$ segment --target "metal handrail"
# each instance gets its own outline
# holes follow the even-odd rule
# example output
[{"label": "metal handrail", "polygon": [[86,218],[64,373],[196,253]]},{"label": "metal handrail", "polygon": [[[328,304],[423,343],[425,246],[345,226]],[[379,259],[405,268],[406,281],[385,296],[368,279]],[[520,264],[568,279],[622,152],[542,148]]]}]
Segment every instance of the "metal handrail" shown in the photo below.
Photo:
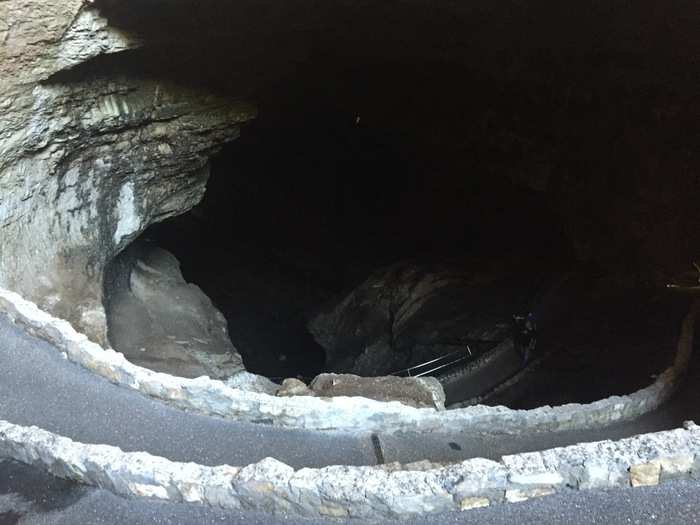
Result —
[{"label": "metal handrail", "polygon": [[409,377],[421,377],[429,374],[436,371],[441,370],[457,363],[467,360],[468,359],[467,355],[455,360],[445,364],[415,375]]},{"label": "metal handrail", "polygon": [[460,351],[455,351],[450,353],[431,360],[420,364],[393,372],[389,375],[395,375],[406,372],[410,372],[410,371],[433,363],[439,361],[443,360],[453,355],[461,353]]},{"label": "metal handrail", "polygon": [[[385,375],[398,376],[405,373],[410,377],[421,377],[443,369],[471,358],[474,354],[469,345],[466,345],[466,354],[458,358],[425,371],[414,374],[411,373],[412,371],[424,368],[429,365],[449,359],[456,355],[461,354],[462,351],[457,350],[414,366],[402,369]],[[278,377],[270,377],[268,378],[274,381],[282,381],[287,376],[280,376]],[[308,383],[313,377],[296,376],[297,378],[301,378],[304,382]]]},{"label": "metal handrail", "polygon": [[473,353],[469,345],[466,345],[466,350],[468,354],[463,356],[458,359],[424,372],[417,374],[411,374],[412,371],[423,368],[434,363],[446,360],[454,356],[463,353],[460,351],[455,351],[417,365],[393,372],[388,375],[398,375],[406,373],[410,377],[419,377],[452,365],[467,359],[473,355]]}]

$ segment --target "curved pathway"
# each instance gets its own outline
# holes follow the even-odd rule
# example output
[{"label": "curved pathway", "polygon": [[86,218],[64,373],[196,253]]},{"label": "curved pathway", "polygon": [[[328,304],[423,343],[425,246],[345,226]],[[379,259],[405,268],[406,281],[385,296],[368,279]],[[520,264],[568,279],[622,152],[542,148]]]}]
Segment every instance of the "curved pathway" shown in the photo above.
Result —
[{"label": "curved pathway", "polygon": [[[141,499],[126,499],[103,490],[80,486],[54,478],[42,471],[16,463],[0,461],[0,523],[7,525],[18,523],[26,525],[72,525],[80,523],[114,525],[191,525],[237,524],[244,525],[338,525],[338,520],[308,519],[284,516],[273,516],[260,512],[222,510],[198,505],[172,503]],[[517,524],[628,525],[632,523],[657,523],[679,525],[700,524],[700,483],[679,481],[654,487],[573,492],[534,499],[517,504],[496,504],[489,507],[460,513],[438,514],[417,517],[399,522],[408,525],[492,524],[497,525]],[[351,520],[358,525],[368,523],[362,520]]]},{"label": "curved pathway", "polygon": [[[118,387],[63,359],[58,351],[45,342],[28,335],[0,315],[0,418],[21,425],[34,425],[81,442],[116,445],[126,451],[145,451],[177,461],[192,461],[207,465],[225,464],[244,465],[271,456],[295,468],[324,466],[333,464],[364,465],[395,461],[403,463],[425,459],[436,461],[457,461],[472,457],[498,458],[502,455],[611,438],[618,438],[676,427],[687,419],[700,420],[700,396],[695,388],[684,388],[671,403],[634,421],[589,431],[551,432],[544,434],[498,435],[468,433],[448,433],[379,435],[374,441],[369,433],[321,432],[287,429],[226,420],[184,412],[125,388]],[[692,386],[700,375],[695,365],[687,384]]]},{"label": "curved pathway", "polygon": [[268,456],[283,457],[285,462],[296,468],[325,466],[329,464],[344,463],[356,465],[373,464],[376,460],[369,436],[361,434],[319,433],[228,421],[218,418],[188,413],[153,400],[131,390],[117,386],[64,359],[58,351],[45,342],[27,335],[19,328],[0,315],[0,419],[27,426],[34,425],[81,442],[116,445],[126,451],[144,451],[176,461],[191,461],[207,465],[229,464],[246,465]]}]

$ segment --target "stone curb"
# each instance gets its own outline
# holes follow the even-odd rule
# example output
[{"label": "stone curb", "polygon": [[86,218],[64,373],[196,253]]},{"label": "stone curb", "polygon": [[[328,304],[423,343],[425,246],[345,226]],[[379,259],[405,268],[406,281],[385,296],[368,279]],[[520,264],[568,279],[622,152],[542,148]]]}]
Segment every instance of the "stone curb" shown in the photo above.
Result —
[{"label": "stone curb", "polygon": [[205,377],[188,379],[152,371],[132,364],[120,353],[104,349],[73,329],[68,322],[55,318],[15,293],[0,289],[0,310],[32,334],[54,345],[72,361],[116,384],[126,386],[185,410],[227,418],[267,423],[285,427],[321,430],[354,430],[392,432],[403,431],[458,431],[468,428],[474,432],[484,431],[507,433],[568,430],[602,427],[615,422],[632,419],[659,406],[671,396],[680,384],[691,355],[695,320],[700,301],[696,302],[683,322],[674,364],[662,373],[651,386],[625,396],[614,396],[588,404],[571,404],[554,407],[545,406],[530,410],[512,410],[505,407],[474,406],[448,411],[438,411],[432,408],[413,408],[397,402],[381,402],[359,397],[320,398],[300,396],[278,397],[227,387],[223,382]]},{"label": "stone curb", "polygon": [[372,467],[332,466],[317,469],[305,468],[297,470],[271,457],[245,467],[219,466],[212,467],[189,463],[178,463],[142,452],[127,453],[114,446],[82,444],[34,427],[22,427],[0,420],[0,455],[43,468],[60,477],[100,487],[121,495],[146,497],[177,502],[198,503],[227,509],[248,510],[328,518],[400,519],[422,514],[465,510],[501,502],[517,502],[562,491],[652,485],[678,478],[697,477],[700,473],[700,427],[689,422],[681,429],[642,435],[618,441],[603,441],[501,457],[499,462],[478,458],[444,466],[422,463],[408,465],[392,464]]}]

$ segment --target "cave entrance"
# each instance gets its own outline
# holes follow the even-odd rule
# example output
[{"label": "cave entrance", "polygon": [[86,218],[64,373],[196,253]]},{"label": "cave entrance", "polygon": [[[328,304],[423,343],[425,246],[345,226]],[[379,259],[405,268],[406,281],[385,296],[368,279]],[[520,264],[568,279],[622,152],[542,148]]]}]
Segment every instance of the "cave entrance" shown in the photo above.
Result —
[{"label": "cave entrance", "polygon": [[[195,282],[225,316],[230,338],[249,370],[272,377],[311,376],[323,370],[381,375],[468,348],[484,352],[512,335],[512,314],[537,313],[542,349],[569,348],[541,369],[539,394],[514,400],[515,405],[585,401],[640,388],[670,360],[680,305],[658,297],[659,284],[692,259],[697,179],[691,153],[697,133],[696,83],[687,73],[694,59],[686,48],[666,39],[652,51],[645,46],[663,29],[642,8],[619,6],[576,10],[546,0],[536,6],[471,4],[462,8],[427,9],[419,3],[385,7],[365,5],[304,9],[297,5],[230,6],[192,10],[189,2],[155,3],[138,18],[121,3],[103,1],[111,19],[152,38],[134,72],[182,81],[219,94],[248,97],[258,106],[258,118],[211,160],[211,177],[203,202],[189,213],[151,227],[141,237],[175,255],[153,254],[163,269],[182,265],[176,284]],[[120,270],[137,256],[126,252],[113,265],[110,279],[128,284]],[[193,36],[172,42],[172,31]]]},{"label": "cave entrance", "polygon": [[[551,272],[561,271],[570,262],[571,250],[559,218],[548,203],[546,195],[492,165],[491,138],[472,134],[470,141],[478,155],[464,155],[464,147],[453,145],[464,133],[462,120],[451,117],[457,102],[438,102],[438,93],[428,94],[430,84],[466,86],[474,81],[465,70],[443,62],[422,65],[422,81],[416,81],[415,72],[402,63],[360,64],[332,75],[333,85],[321,81],[331,66],[326,62],[301,68],[282,90],[273,86],[258,98],[259,117],[242,129],[241,136],[212,159],[211,174],[203,201],[188,213],[150,227],[140,238],[171,253],[180,264],[185,281],[196,284],[225,316],[231,341],[242,357],[247,370],[273,378],[311,377],[325,370],[381,375],[468,348],[470,355],[494,347],[506,334],[510,315],[529,309]],[[418,287],[423,280],[453,280],[459,285],[447,287],[443,298],[431,290],[433,304],[419,325],[446,332],[439,345],[419,329],[388,345],[401,347],[396,356],[378,352],[376,362],[356,367],[357,349],[372,343],[363,332],[380,330],[375,313],[367,310],[369,325],[358,319],[357,336],[345,333],[340,344],[324,349],[323,327],[312,321],[342,297],[359,288],[386,289],[381,298],[370,295],[356,299],[396,310],[400,292],[389,287]],[[481,278],[493,285],[489,298],[468,287]],[[461,102],[460,113],[470,108],[477,115],[475,98]],[[133,267],[134,247],[118,259]],[[454,326],[469,316],[469,330],[459,332]],[[387,272],[376,284],[366,284],[373,274]],[[160,254],[162,264],[171,268],[175,263]],[[410,77],[414,87],[405,89]]]}]

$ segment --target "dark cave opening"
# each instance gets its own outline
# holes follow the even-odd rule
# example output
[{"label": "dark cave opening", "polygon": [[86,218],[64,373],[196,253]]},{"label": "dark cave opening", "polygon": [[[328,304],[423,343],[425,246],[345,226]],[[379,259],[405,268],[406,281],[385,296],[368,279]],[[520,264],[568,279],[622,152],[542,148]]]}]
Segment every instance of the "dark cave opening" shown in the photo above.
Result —
[{"label": "dark cave opening", "polygon": [[[659,291],[659,285],[692,260],[694,229],[692,194],[698,188],[693,145],[698,136],[692,54],[659,35],[659,23],[644,10],[618,5],[583,13],[542,2],[535,11],[515,6],[430,9],[415,2],[405,6],[393,32],[381,30],[389,13],[356,5],[307,13],[299,3],[283,16],[267,5],[251,7],[218,11],[216,20],[203,8],[190,21],[175,8],[166,11],[150,48],[108,60],[132,72],[182,80],[210,91],[251,98],[258,107],[258,117],[212,159],[211,175],[203,202],[189,213],[151,227],[142,236],[176,255],[186,280],[197,284],[226,316],[230,338],[250,371],[271,377],[312,376],[326,369],[373,375],[416,364],[474,341],[494,344],[507,333],[510,315],[536,310],[545,350],[567,348],[541,378],[548,387],[507,403],[518,407],[550,402],[586,401],[643,387],[668,361],[682,305]],[[385,326],[392,355],[382,346],[384,369],[349,347],[373,348],[385,319],[371,308],[343,311],[348,325],[337,324],[330,352],[309,327],[313,318],[364,286],[352,301],[377,305],[388,299],[372,293],[372,286],[419,289],[434,274],[460,281],[444,295],[427,294],[429,310],[398,333]],[[103,7],[112,20],[132,30],[151,26],[147,15],[135,21],[107,2]],[[171,30],[190,35],[207,26],[203,39],[167,40]],[[391,314],[396,315],[414,296],[391,297]],[[635,347],[650,348],[643,359],[634,360]],[[674,2],[667,17],[684,8]],[[402,269],[372,277],[401,263]],[[341,359],[346,350],[354,361]]]},{"label": "dark cave opening", "polygon": [[[550,208],[546,195],[495,172],[486,164],[425,142],[419,115],[430,115],[430,127],[460,125],[443,117],[455,108],[455,102],[435,104],[438,95],[427,96],[430,83],[441,77],[440,84],[471,81],[461,69],[442,64],[425,64],[423,82],[401,89],[415,73],[404,64],[379,64],[332,75],[333,85],[319,83],[319,74],[328,75],[328,68],[311,65],[299,71],[283,97],[277,89],[258,101],[259,117],[242,130],[241,137],[213,158],[210,182],[203,201],[192,213],[151,227],[144,235],[177,256],[187,280],[198,284],[228,318],[230,335],[248,370],[277,378],[284,375],[310,377],[328,368],[325,353],[309,332],[308,324],[317,309],[359,285],[375,271],[406,260],[422,266],[446,263],[457,269],[464,258],[489,258],[535,267],[539,280],[547,269],[563,270],[574,258],[557,213]],[[476,154],[489,155],[490,140],[471,139]],[[429,352],[413,358],[408,364],[433,357]],[[381,89],[362,92],[366,85],[378,85]],[[404,117],[406,107],[412,107],[410,119]],[[513,314],[524,306],[513,304]],[[448,136],[455,130],[440,130]]]}]

